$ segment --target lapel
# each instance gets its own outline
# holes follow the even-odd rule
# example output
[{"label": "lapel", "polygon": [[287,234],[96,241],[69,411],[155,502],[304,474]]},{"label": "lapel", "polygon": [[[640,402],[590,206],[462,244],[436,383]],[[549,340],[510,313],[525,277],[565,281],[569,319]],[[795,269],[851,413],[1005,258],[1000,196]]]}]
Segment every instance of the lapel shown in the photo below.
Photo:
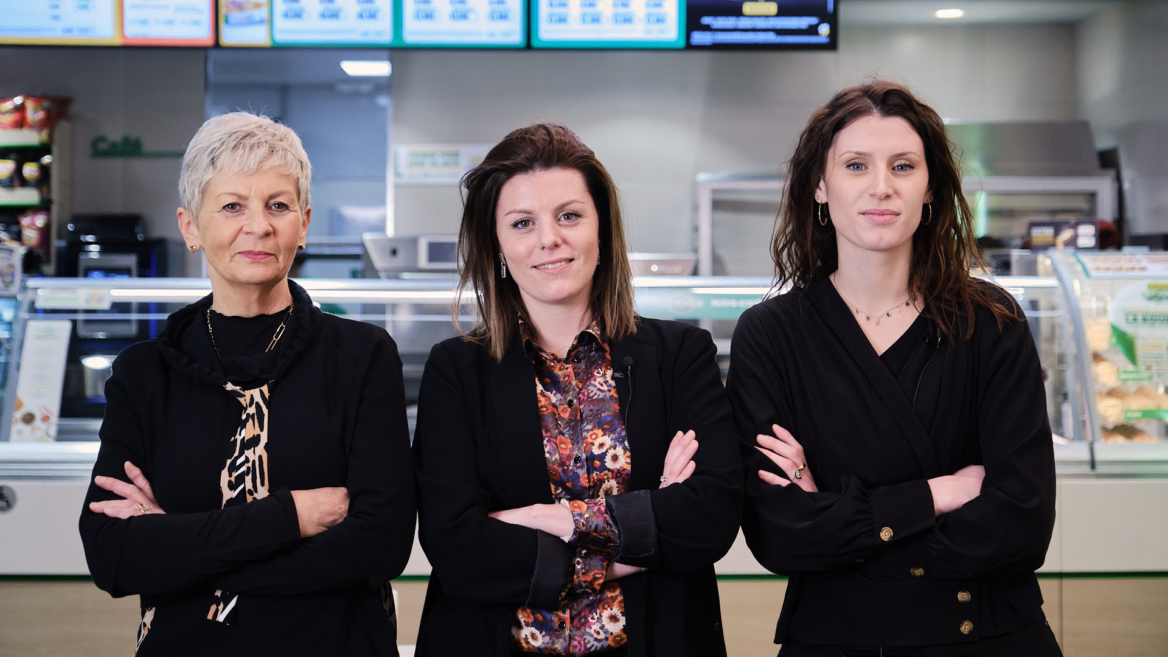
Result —
[{"label": "lapel", "polygon": [[941,475],[939,462],[933,443],[898,382],[892,375],[876,353],[845,303],[828,278],[822,277],[808,287],[808,296],[825,323],[852,358],[873,390],[892,416],[913,451],[927,479]]},{"label": "lapel", "polygon": [[[629,448],[631,463],[629,491],[657,488],[669,442],[668,427],[662,425],[662,419],[667,418],[656,347],[637,341],[631,336],[610,345],[610,355]],[[624,358],[632,358],[631,401],[629,396],[630,383]]]},{"label": "lapel", "polygon": [[547,471],[547,462],[543,447],[543,438],[536,395],[534,366],[527,357],[517,336],[515,342],[498,364],[484,354],[487,364],[486,397],[489,405],[493,431],[492,442],[497,448],[493,450],[508,498],[500,508],[511,508],[532,504],[553,502]]}]

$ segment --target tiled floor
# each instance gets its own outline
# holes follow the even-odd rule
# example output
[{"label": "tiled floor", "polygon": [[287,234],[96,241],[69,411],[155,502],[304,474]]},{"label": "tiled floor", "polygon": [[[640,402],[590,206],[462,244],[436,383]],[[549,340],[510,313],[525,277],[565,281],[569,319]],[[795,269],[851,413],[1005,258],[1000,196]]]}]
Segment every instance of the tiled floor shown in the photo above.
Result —
[{"label": "tiled floor", "polygon": [[[130,657],[138,621],[137,598],[111,599],[88,582],[28,581],[0,581],[0,657]],[[1098,656],[1119,657],[1168,656],[1168,576],[1042,579],[1046,614],[1068,657]],[[719,582],[729,656],[734,657],[774,657],[778,648],[772,643],[774,626],[785,589],[785,581],[776,579],[724,579]],[[426,585],[425,581],[400,581],[394,584],[399,594],[400,641],[404,646],[414,643]],[[410,657],[411,650],[402,650],[403,657]]]}]

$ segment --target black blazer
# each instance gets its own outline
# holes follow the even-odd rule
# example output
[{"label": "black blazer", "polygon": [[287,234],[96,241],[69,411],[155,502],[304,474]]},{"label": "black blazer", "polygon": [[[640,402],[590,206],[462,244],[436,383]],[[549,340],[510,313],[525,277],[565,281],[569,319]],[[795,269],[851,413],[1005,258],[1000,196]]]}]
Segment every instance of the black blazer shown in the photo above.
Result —
[{"label": "black blazer", "polygon": [[[513,612],[522,605],[557,609],[557,597],[567,584],[574,549],[548,534],[489,518],[490,512],[552,501],[536,397],[534,368],[518,339],[499,363],[482,347],[457,337],[434,346],[422,380],[414,447],[420,498],[420,541],[433,567],[418,636],[417,655],[508,655]],[[621,534],[619,562],[650,568],[645,573],[623,578],[629,655],[725,655],[714,563],[726,553],[736,538],[741,513],[740,460],[731,414],[715,359],[716,350],[708,332],[680,323],[641,318],[637,334],[609,345],[615,374],[624,374],[626,358],[632,358],[631,394],[627,375],[616,380],[633,462],[628,493],[607,498]],[[667,448],[676,431],[695,430],[699,444],[694,474],[687,481],[657,490]]]},{"label": "black blazer", "polygon": [[[931,321],[915,343],[894,345],[910,354],[897,378],[872,348],[852,313],[825,277],[809,286],[763,302],[744,313],[735,330],[727,387],[747,454],[743,532],[754,555],[769,570],[791,576],[777,631],[776,643],[896,647],[968,642],[1009,632],[1041,619],[1041,595],[1034,572],[1043,562],[1054,524],[1055,478],[1052,443],[1040,363],[1027,322],[1012,320],[1000,327],[990,311],[977,307],[974,336],[944,339]],[[771,432],[772,422],[785,427],[800,441],[820,492],[809,494],[795,486],[768,486],[757,476],[758,469],[778,470],[753,448],[754,435]],[[971,463],[985,465],[981,495],[955,511],[935,518],[928,478],[950,474]],[[990,291],[1009,306],[1015,302],[995,286]]]}]

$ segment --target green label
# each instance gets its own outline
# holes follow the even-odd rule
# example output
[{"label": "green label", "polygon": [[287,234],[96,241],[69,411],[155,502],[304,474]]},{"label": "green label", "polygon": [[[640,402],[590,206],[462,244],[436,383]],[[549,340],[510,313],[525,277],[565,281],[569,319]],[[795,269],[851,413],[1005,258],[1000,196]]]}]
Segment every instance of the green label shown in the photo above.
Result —
[{"label": "green label", "polygon": [[1122,370],[1117,373],[1118,380],[1123,381],[1145,381],[1150,380],[1153,378],[1150,374],[1136,370]]},{"label": "green label", "polygon": [[1162,409],[1149,409],[1145,410],[1124,410],[1124,421],[1133,421],[1151,419],[1168,421],[1168,410]]}]

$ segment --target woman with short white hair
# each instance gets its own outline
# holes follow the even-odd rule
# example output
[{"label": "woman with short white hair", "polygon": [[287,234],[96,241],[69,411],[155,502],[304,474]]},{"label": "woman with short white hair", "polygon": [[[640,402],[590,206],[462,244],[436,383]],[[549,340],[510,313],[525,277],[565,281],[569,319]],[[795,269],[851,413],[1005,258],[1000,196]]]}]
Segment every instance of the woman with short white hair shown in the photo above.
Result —
[{"label": "woman with short white hair", "polygon": [[128,348],[118,356],[106,388],[107,409],[100,432],[101,446],[79,525],[95,584],[113,596],[140,595],[142,616],[138,639],[138,655],[200,655],[291,654],[396,655],[396,622],[388,581],[401,573],[413,547],[415,496],[400,361],[395,344],[384,330],[321,313],[302,288],[286,277],[298,249],[303,249],[311,215],[309,192],[311,166],[295,131],[268,118],[240,112],[209,118],[191,141],[183,158],[178,222],[188,249],[205,255],[213,293],[171,315],[159,336]]}]

